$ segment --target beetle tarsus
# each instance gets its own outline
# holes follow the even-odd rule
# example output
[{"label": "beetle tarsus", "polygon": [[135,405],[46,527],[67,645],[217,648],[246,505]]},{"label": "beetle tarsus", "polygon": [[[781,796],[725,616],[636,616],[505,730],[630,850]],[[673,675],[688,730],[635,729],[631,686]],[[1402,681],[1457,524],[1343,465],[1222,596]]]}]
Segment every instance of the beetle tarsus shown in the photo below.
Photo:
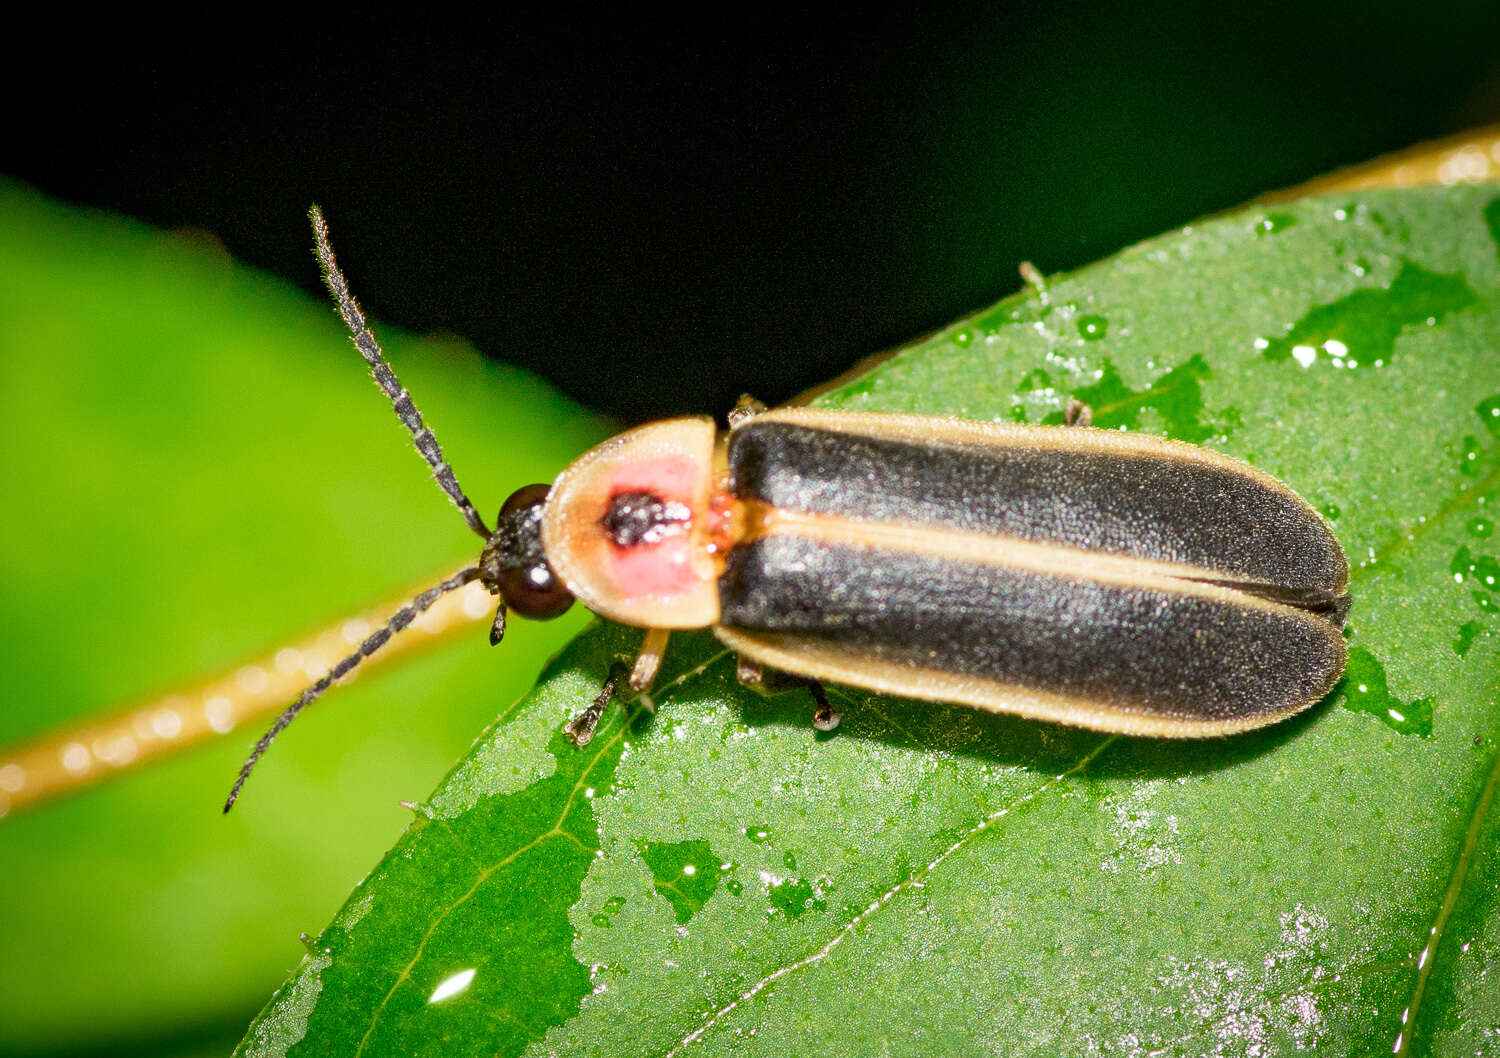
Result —
[{"label": "beetle tarsus", "polygon": [[813,727],[819,732],[830,732],[837,728],[841,720],[841,715],[831,706],[824,688],[818,680],[803,677],[802,681],[817,704],[813,716]]},{"label": "beetle tarsus", "polygon": [[568,722],[564,729],[565,734],[581,749],[587,746],[591,740],[596,727],[609,698],[613,693],[614,685],[607,683],[599,698]]},{"label": "beetle tarsus", "polygon": [[761,687],[765,680],[765,673],[763,667],[758,663],[743,656],[737,656],[736,678],[743,685],[757,688]]},{"label": "beetle tarsus", "polygon": [[1090,405],[1071,397],[1064,408],[1064,425],[1071,427],[1086,427],[1091,424],[1092,416],[1092,410]]},{"label": "beetle tarsus", "polygon": [[588,745],[604,712],[612,702],[617,684],[629,671],[617,660],[613,666],[599,693],[589,705],[565,725],[564,732],[580,749]]},{"label": "beetle tarsus", "polygon": [[498,645],[503,639],[506,629],[507,609],[505,603],[501,601],[494,616],[489,633],[489,641],[492,646]]}]

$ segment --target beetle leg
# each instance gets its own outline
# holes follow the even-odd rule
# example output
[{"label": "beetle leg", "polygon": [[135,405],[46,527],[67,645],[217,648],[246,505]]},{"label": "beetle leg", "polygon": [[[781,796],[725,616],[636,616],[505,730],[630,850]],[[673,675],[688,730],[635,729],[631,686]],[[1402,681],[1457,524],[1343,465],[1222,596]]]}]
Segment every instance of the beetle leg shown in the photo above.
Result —
[{"label": "beetle leg", "polygon": [[640,695],[640,701],[654,713],[654,705],[646,695],[657,674],[670,634],[667,629],[648,629],[633,666],[627,669],[622,660],[617,659],[612,665],[608,676],[599,693],[589,706],[572,719],[563,730],[581,748],[588,744],[603,713],[610,705],[620,681],[628,675],[628,686]]},{"label": "beetle leg", "polygon": [[650,689],[659,669],[670,634],[668,629],[649,629],[644,636],[641,647],[630,674],[629,685],[634,691],[643,693]]},{"label": "beetle leg", "polygon": [[781,671],[766,672],[758,662],[740,656],[737,660],[737,678],[742,684],[770,694],[793,687],[805,687],[813,698],[816,706],[813,718],[813,728],[825,732],[834,730],[840,723],[841,717],[832,707],[822,684],[815,679]]},{"label": "beetle leg", "polygon": [[599,693],[590,705],[568,722],[564,729],[565,734],[581,749],[591,741],[596,727],[605,709],[610,705],[619,681],[625,676],[627,671],[623,663],[617,660],[611,667],[610,672]]},{"label": "beetle leg", "polygon": [[655,714],[655,705],[648,692],[658,672],[670,634],[668,629],[648,629],[630,673],[629,685],[633,691],[637,692],[639,700],[651,714]]},{"label": "beetle leg", "polygon": [[731,431],[745,421],[766,411],[767,407],[764,403],[752,397],[748,394],[742,394],[738,399],[734,407],[728,414],[727,419]]},{"label": "beetle leg", "polygon": [[823,732],[833,731],[839,725],[841,718],[840,714],[832,708],[823,685],[818,680],[805,677],[798,678],[805,685],[816,703],[816,707],[813,718],[813,725],[816,730]]},{"label": "beetle leg", "polygon": [[741,655],[737,659],[736,675],[738,682],[747,686],[758,688],[763,685],[765,678],[764,670],[760,664]]},{"label": "beetle leg", "polygon": [[1085,427],[1090,425],[1092,417],[1092,410],[1089,405],[1076,399],[1070,398],[1065,407],[1064,414],[1064,425],[1069,426],[1078,426]]},{"label": "beetle leg", "polygon": [[492,646],[498,645],[502,641],[506,628],[507,607],[503,600],[499,604],[491,625],[489,640]]}]

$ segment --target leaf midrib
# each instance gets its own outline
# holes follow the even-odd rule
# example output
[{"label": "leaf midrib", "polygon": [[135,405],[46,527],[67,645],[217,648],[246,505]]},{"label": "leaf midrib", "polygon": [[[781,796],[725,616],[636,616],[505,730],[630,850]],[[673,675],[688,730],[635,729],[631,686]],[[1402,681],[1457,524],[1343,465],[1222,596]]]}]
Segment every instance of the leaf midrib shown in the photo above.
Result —
[{"label": "leaf midrib", "polygon": [[1500,751],[1492,754],[1489,772],[1485,783],[1473,806],[1463,842],[1450,874],[1442,902],[1429,928],[1429,938],[1421,950],[1430,956],[1424,960],[1419,959],[1417,975],[1411,998],[1404,1012],[1402,1029],[1398,1035],[1393,1051],[1398,1057],[1409,1053],[1427,983],[1437,963],[1446,926],[1462,892],[1478,839],[1492,807],[1496,790],[1500,785]]},{"label": "leaf midrib", "polygon": [[[1473,803],[1464,836],[1450,869],[1442,900],[1429,924],[1428,938],[1418,952],[1429,952],[1428,958],[1420,961],[1410,1000],[1404,1011],[1404,1020],[1395,1040],[1393,1053],[1399,1056],[1410,1052],[1427,983],[1443,951],[1441,940],[1448,920],[1461,894],[1478,837],[1493,805],[1495,791],[1500,782],[1500,749],[1490,757],[1487,777],[1479,795]],[[1470,487],[1457,490],[1432,515],[1397,533],[1374,551],[1374,558],[1350,571],[1351,586],[1450,521],[1454,516],[1478,510],[1477,499],[1500,487],[1500,461]],[[1412,955],[1402,957],[1401,965],[1410,964]]]}]

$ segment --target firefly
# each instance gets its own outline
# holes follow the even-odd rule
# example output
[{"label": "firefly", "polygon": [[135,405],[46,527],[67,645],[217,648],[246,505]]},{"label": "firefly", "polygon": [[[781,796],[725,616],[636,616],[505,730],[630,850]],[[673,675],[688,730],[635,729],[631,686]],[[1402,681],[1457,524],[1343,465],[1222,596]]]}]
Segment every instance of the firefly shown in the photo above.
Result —
[{"label": "firefly", "polygon": [[803,686],[814,700],[813,726],[830,731],[839,721],[822,686],[826,682],[1121,734],[1173,738],[1217,737],[1275,724],[1326,696],[1344,669],[1349,565],[1323,517],[1283,483],[1247,464],[1203,448],[1146,435],[1090,428],[1088,408],[1070,403],[1064,426],[1011,425],[936,417],[765,407],[743,400],[722,432],[710,416],[681,418],[640,426],[587,451],[551,484],[526,485],[504,501],[492,531],[461,488],[434,435],[389,366],[335,260],[321,211],[310,214],[324,279],[358,349],[444,491],[483,543],[476,562],[414,598],[284,710],[250,753],[225,804],[226,813],[271,741],[307,706],[445,594],[476,580],[498,600],[489,640],[500,643],[510,610],[532,619],[557,618],[577,600],[602,617],[646,630],[633,666],[613,670],[597,695],[564,729],[579,746],[586,744],[623,680],[639,695],[650,690],[672,631],[707,628],[738,655],[742,682]]}]

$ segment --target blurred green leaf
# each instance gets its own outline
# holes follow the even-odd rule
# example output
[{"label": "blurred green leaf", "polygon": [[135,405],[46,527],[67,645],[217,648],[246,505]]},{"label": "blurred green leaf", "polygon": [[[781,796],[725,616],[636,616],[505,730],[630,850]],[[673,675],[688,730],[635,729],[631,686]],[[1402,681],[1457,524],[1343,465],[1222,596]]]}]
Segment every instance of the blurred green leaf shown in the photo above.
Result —
[{"label": "blurred green leaf", "polygon": [[[0,465],[8,514],[0,523],[0,605],[6,614],[0,741],[30,736],[223,669],[475,555],[473,538],[435,485],[350,345],[330,305],[232,262],[204,235],[160,232],[113,217],[60,206],[16,185],[0,183],[0,391],[5,399]],[[305,952],[297,932],[318,927],[410,819],[397,800],[421,797],[481,729],[532,683],[539,663],[583,624],[582,617],[556,626],[517,624],[505,651],[491,651],[477,627],[463,645],[360,680],[319,704],[269,757],[232,817],[218,807],[257,730],[237,730],[212,748],[0,821],[6,899],[0,902],[0,1052],[227,1053],[265,996]],[[490,515],[517,482],[547,479],[606,429],[525,373],[486,363],[455,339],[418,340],[382,330],[395,365],[414,390],[471,495]]]},{"label": "blurred green leaf", "polygon": [[1327,514],[1353,561],[1352,668],[1330,701],[1275,729],[1197,744],[1125,739],[836,689],[844,723],[832,738],[814,733],[805,694],[763,699],[736,686],[733,660],[707,635],[675,636],[656,696],[657,714],[612,718],[585,752],[571,749],[556,734],[639,633],[595,625],[551,665],[538,688],[455,768],[250,1029],[242,1054],[339,1054],[986,1053],[1084,1054],[1472,1053],[1492,1048],[1500,998],[1489,977],[1500,953],[1500,857],[1496,552],[1491,509],[1500,495],[1500,250],[1494,186],[1339,195],[1229,215],[1167,235],[958,322],[822,398],[826,406],[1054,422],[1069,395],[1089,400],[1099,426],[1138,429],[1205,443],[1275,473]]}]

